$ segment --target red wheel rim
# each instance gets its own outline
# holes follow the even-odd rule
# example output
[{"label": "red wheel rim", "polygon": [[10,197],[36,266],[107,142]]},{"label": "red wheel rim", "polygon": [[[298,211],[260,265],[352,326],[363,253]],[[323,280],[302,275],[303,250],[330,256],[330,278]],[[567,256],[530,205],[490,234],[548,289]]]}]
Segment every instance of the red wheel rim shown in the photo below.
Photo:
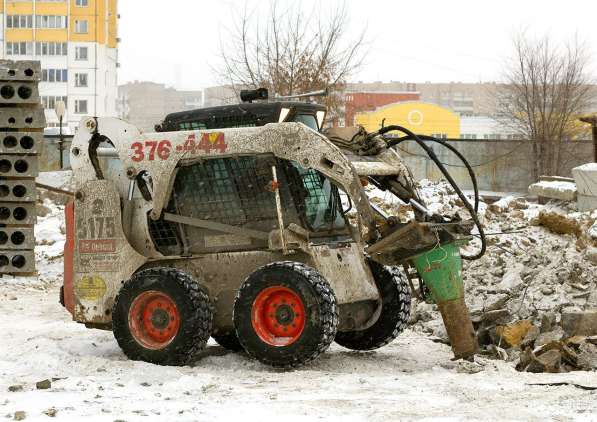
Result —
[{"label": "red wheel rim", "polygon": [[305,326],[305,308],[302,300],[299,295],[292,290],[282,286],[272,286],[261,291],[256,298],[252,306],[252,326],[259,338],[266,343],[275,346],[287,346],[295,342],[301,335]]},{"label": "red wheel rim", "polygon": [[155,350],[165,348],[176,336],[180,326],[180,316],[176,304],[169,296],[162,292],[158,291],[146,291],[135,298],[129,310],[129,327],[134,339],[144,347]]}]

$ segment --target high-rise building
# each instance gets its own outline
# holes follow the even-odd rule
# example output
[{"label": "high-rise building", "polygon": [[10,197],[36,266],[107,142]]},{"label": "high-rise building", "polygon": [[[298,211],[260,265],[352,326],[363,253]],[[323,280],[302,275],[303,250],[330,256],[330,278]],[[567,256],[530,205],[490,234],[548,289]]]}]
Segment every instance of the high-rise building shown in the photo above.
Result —
[{"label": "high-rise building", "polygon": [[0,33],[2,37],[0,45],[0,57],[15,60],[40,60],[42,68],[42,80],[40,84],[40,93],[45,110],[48,126],[57,126],[58,122],[54,109],[56,101],[63,100],[67,105],[67,112],[63,122],[72,129],[76,129],[82,116],[86,115],[105,116],[116,116],[118,55],[117,50],[118,41],[117,34],[118,21],[117,8],[117,0],[0,0]]}]

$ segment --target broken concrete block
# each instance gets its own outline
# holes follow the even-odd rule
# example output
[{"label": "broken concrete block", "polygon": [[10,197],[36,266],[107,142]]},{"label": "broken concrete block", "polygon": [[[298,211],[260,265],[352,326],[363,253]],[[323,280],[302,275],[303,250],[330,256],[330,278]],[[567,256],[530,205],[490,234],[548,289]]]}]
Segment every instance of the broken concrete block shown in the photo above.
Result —
[{"label": "broken concrete block", "polygon": [[561,340],[565,333],[561,327],[557,326],[554,330],[547,332],[542,333],[536,338],[535,345],[536,347],[545,345],[551,342],[557,341]]},{"label": "broken concrete block", "polygon": [[597,346],[588,342],[583,342],[585,343],[580,344],[578,352],[578,365],[579,369],[586,370],[597,370]]},{"label": "broken concrete block", "polygon": [[589,211],[597,208],[597,163],[588,163],[572,169],[572,174],[576,183],[579,196],[578,201],[579,211]]},{"label": "broken concrete block", "polygon": [[575,182],[571,181],[554,180],[552,181],[540,181],[529,186],[529,192],[534,195],[544,198],[555,199],[565,201],[576,201],[577,191],[577,187]]},{"label": "broken concrete block", "polygon": [[535,357],[528,366],[527,369],[528,372],[548,372],[555,373],[560,372],[560,369],[562,357],[560,351],[556,349],[551,349],[540,355]]},{"label": "broken concrete block", "polygon": [[490,299],[491,301],[486,304],[484,308],[485,308],[485,311],[493,311],[502,309],[506,303],[507,303],[510,298],[510,296],[506,294],[499,294],[494,297],[495,298]]},{"label": "broken concrete block", "polygon": [[501,339],[502,343],[510,347],[518,346],[522,341],[525,337],[534,324],[529,320],[522,320],[506,325],[496,327],[496,335]]},{"label": "broken concrete block", "polygon": [[50,389],[51,387],[51,381],[48,379],[44,380],[43,380],[36,383],[36,388],[39,389]]},{"label": "broken concrete block", "polygon": [[14,414],[14,420],[19,421],[21,421],[26,419],[26,413],[23,411],[16,411]]},{"label": "broken concrete block", "polygon": [[577,201],[578,205],[578,209],[580,212],[584,212],[591,211],[597,209],[597,197],[584,195],[579,194],[578,197]]},{"label": "broken concrete block", "polygon": [[586,249],[585,253],[585,257],[587,261],[597,265],[597,247],[590,247]]},{"label": "broken concrete block", "polygon": [[597,335],[597,311],[588,311],[584,312],[563,312],[561,318],[561,325],[567,336],[571,337],[576,335],[589,336]]},{"label": "broken concrete block", "polygon": [[556,314],[551,312],[546,312],[548,313],[544,313],[541,317],[541,324],[540,328],[542,334],[543,333],[551,331],[556,322]]}]

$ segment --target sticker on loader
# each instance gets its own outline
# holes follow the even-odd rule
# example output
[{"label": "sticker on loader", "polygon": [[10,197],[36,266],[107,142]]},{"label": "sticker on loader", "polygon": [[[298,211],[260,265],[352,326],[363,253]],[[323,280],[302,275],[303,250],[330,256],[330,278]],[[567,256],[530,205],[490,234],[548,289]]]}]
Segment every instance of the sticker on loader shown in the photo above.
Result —
[{"label": "sticker on loader", "polygon": [[75,286],[76,295],[81,299],[89,301],[97,301],[103,297],[106,293],[107,287],[104,279],[98,276],[94,275],[95,276],[85,276],[78,281]]}]

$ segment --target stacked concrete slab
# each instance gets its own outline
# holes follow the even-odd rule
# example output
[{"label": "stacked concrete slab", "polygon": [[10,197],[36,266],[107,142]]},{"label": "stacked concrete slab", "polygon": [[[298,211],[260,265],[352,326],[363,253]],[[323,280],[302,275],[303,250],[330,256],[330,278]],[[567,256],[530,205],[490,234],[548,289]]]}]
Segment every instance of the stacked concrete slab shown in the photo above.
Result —
[{"label": "stacked concrete slab", "polygon": [[572,173],[576,184],[578,205],[579,211],[591,211],[597,209],[597,163],[588,163],[572,169]]},{"label": "stacked concrete slab", "polygon": [[36,197],[35,178],[38,173],[38,148],[43,140],[43,130],[45,126],[45,118],[39,95],[38,86],[41,74],[40,63],[35,61],[20,61],[0,60],[0,274],[22,274],[35,272],[34,240],[34,225],[36,221]]}]

